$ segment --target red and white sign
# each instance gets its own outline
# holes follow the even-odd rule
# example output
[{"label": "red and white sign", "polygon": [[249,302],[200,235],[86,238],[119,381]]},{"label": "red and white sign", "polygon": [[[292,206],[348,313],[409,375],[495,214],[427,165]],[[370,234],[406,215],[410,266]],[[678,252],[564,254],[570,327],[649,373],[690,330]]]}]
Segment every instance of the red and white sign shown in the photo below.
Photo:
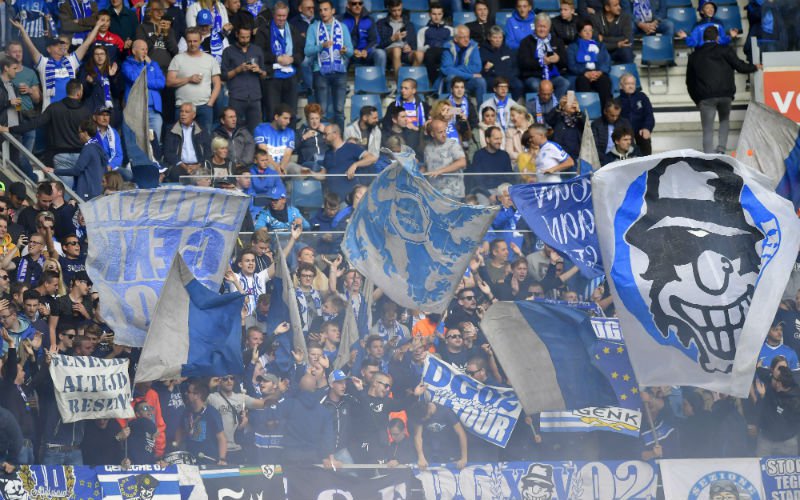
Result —
[{"label": "red and white sign", "polygon": [[796,122],[800,122],[800,69],[796,70],[780,71],[774,71],[766,70],[763,75],[764,99],[764,103],[768,106],[778,111],[788,118]]}]

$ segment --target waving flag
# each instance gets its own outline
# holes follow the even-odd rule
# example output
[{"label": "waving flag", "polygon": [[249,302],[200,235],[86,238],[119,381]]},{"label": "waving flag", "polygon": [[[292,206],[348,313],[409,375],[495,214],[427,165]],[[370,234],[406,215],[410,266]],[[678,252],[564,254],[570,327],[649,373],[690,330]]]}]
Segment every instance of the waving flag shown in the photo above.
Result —
[{"label": "waving flag", "polygon": [[194,277],[181,256],[176,254],[155,311],[136,371],[136,382],[173,379],[181,377],[199,376],[203,377],[242,373],[244,367],[240,345],[242,332],[241,323],[241,312],[244,302],[244,295],[237,293],[220,294],[207,288]]},{"label": "waving flag", "polygon": [[579,156],[580,173],[582,174],[591,172],[600,168],[601,167],[601,163],[594,138],[592,130],[590,125],[591,121],[589,120],[588,113],[585,113],[585,117],[584,128],[582,136],[581,145]]},{"label": "waving flag", "polygon": [[398,164],[383,171],[373,182],[356,209],[346,230],[342,251],[352,264],[395,302],[404,307],[436,312],[442,311],[447,307],[456,286],[463,276],[471,257],[497,214],[498,207],[471,206],[453,201],[440,193],[422,176],[411,172]]},{"label": "waving flag", "polygon": [[515,390],[526,413],[530,414],[546,410],[578,409],[593,406],[614,405],[617,400],[613,389],[599,369],[593,363],[594,346],[596,338],[585,312],[563,305],[536,302],[497,302],[488,309],[481,323],[481,327]]},{"label": "waving flag", "polygon": [[146,65],[139,75],[131,88],[126,105],[123,112],[125,124],[130,128],[134,135],[136,140],[136,144],[147,156],[150,161],[154,159],[151,145],[149,137],[149,111],[148,98],[147,67]]},{"label": "waving flag", "polygon": [[766,177],[725,155],[708,155],[686,150],[618,162],[597,171],[592,180],[595,213],[604,265],[611,285],[630,358],[640,385],[689,385],[742,397],[747,396],[758,356],[800,247],[800,224],[790,203],[773,192]]},{"label": "waving flag", "polygon": [[736,156],[739,161],[765,174],[771,181],[770,185],[779,194],[791,200],[796,210],[800,210],[800,126],[771,108],[759,103],[750,102],[740,135]]},{"label": "waving flag", "polygon": [[591,181],[588,174],[562,182],[513,185],[508,191],[514,203],[533,232],[548,245],[569,258],[587,278],[593,278],[603,274],[592,203]]}]

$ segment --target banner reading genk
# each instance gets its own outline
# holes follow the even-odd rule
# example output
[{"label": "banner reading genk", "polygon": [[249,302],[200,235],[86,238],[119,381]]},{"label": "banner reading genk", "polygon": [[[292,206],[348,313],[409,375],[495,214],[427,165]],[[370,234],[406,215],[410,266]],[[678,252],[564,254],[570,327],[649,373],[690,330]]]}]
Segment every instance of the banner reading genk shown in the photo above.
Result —
[{"label": "banner reading genk", "polygon": [[154,309],[175,254],[180,253],[191,271],[201,283],[213,290],[220,286],[240,226],[249,204],[249,197],[222,190],[187,186],[171,186],[152,190],[136,190],[120,192],[84,203],[81,207],[90,241],[86,269],[102,299],[100,303],[101,314],[115,332],[115,344],[142,347]]},{"label": "banner reading genk", "polygon": [[450,408],[457,414],[461,423],[468,431],[485,440],[498,446],[505,447],[517,422],[522,407],[513,389],[485,385],[462,373],[451,365],[433,356],[427,356],[423,371],[423,381],[432,397],[433,402]]},{"label": "banner reading genk", "polygon": [[585,175],[564,182],[552,183],[520,184],[510,187],[509,193],[514,203],[533,232],[549,246],[566,255],[580,270],[583,275],[591,279],[604,274],[595,226],[591,184],[589,176]]}]

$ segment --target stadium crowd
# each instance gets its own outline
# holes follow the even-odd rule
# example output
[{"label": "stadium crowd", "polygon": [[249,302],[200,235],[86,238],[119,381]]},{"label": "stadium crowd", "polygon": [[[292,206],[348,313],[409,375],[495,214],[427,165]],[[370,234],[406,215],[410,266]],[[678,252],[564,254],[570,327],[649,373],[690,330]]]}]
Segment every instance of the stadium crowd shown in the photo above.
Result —
[{"label": "stadium crowd", "polygon": [[[28,202],[23,183],[8,184],[0,201],[0,315],[2,338],[0,455],[7,471],[20,463],[85,464],[153,463],[181,451],[207,463],[409,463],[476,462],[538,458],[631,458],[772,455],[798,455],[800,389],[792,374],[800,368],[800,294],[785,299],[765,343],[751,397],[742,400],[687,387],[648,388],[641,396],[653,420],[638,439],[611,433],[540,433],[536,414],[524,417],[504,450],[467,433],[451,410],[425,400],[420,374],[426,356],[438,356],[482,383],[503,386],[508,382],[479,324],[484,311],[496,300],[555,300],[592,306],[606,316],[614,315],[610,291],[601,279],[590,281],[529,232],[507,193],[511,183],[555,180],[577,173],[586,117],[573,92],[596,92],[603,112],[590,126],[601,163],[650,154],[655,123],[651,101],[638,87],[635,67],[612,79],[611,65],[634,63],[634,36],[675,36],[700,53],[712,45],[731,72],[729,86],[716,67],[699,64],[687,83],[705,123],[717,110],[723,120],[733,98],[732,71],[753,72],[757,66],[738,60],[730,44],[739,34],[714,18],[715,2],[702,0],[694,29],[676,31],[665,14],[667,0],[560,2],[560,12],[539,11],[529,0],[518,0],[502,27],[498,1],[474,0],[474,19],[456,26],[450,21],[464,10],[460,1],[427,6],[427,24],[415,26],[401,0],[387,0],[384,17],[369,12],[361,0],[335,5],[329,0],[284,3],[152,0],[147,3],[19,0],[9,8],[5,55],[0,61],[0,125],[41,156],[45,172],[62,180],[39,182],[35,200]],[[140,350],[119,345],[98,311],[99,298],[85,270],[87,235],[79,204],[64,192],[68,184],[83,201],[117,191],[172,182],[239,190],[253,197],[241,240],[225,279],[228,288],[248,295],[242,314],[243,375],[135,384],[133,420],[61,421],[48,365],[54,353],[130,359],[134,371]],[[445,195],[474,204],[498,203],[500,212],[444,315],[404,309],[374,289],[338,255],[341,233],[375,173],[397,160],[407,161]],[[280,353],[275,340],[291,328],[269,313],[276,259],[275,232],[290,260],[307,352]],[[797,13],[778,1],[748,3],[751,31],[764,41],[763,51],[797,46]],[[350,67],[367,66],[398,78],[395,98],[385,110],[366,104],[345,123]],[[150,138],[157,162],[140,150],[122,114],[128,94],[142,71],[147,71]],[[346,308],[353,308],[360,341],[340,346]],[[320,186],[318,204],[295,206],[301,181]],[[704,136],[705,151],[727,151],[727,130],[716,143]],[[34,179],[38,174],[23,155],[14,161]],[[343,369],[331,369],[340,349],[350,357]],[[310,102],[298,113],[299,93]]]}]

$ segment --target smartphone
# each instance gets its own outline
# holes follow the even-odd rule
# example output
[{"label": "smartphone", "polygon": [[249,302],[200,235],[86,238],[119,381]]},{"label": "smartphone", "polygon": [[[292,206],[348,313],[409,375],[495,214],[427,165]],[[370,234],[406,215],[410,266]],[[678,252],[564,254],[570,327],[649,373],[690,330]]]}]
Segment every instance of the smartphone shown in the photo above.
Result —
[{"label": "smartphone", "polygon": [[567,105],[568,107],[572,107],[575,101],[575,92],[571,90],[570,89],[567,93]]}]

